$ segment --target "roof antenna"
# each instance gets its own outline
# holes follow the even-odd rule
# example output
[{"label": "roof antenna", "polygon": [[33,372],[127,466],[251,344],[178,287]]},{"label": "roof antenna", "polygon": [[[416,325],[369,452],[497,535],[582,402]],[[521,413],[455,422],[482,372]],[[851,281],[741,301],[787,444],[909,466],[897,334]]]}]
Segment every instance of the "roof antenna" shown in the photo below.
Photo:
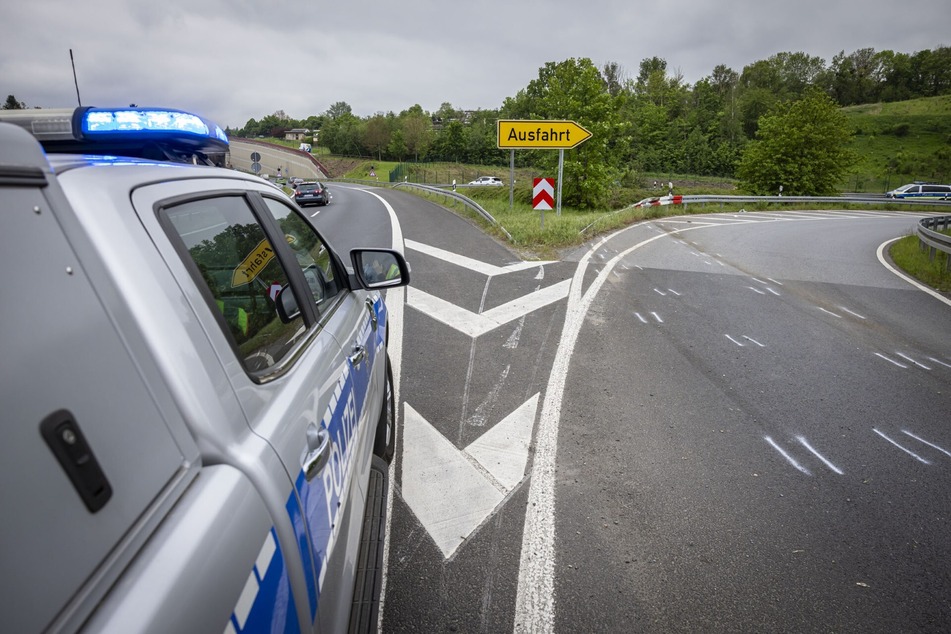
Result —
[{"label": "roof antenna", "polygon": [[75,64],[72,49],[69,49],[69,51],[74,79],[74,83],[76,88],[77,99],[79,107],[82,107],[81,100],[78,85],[78,80],[76,74]]}]

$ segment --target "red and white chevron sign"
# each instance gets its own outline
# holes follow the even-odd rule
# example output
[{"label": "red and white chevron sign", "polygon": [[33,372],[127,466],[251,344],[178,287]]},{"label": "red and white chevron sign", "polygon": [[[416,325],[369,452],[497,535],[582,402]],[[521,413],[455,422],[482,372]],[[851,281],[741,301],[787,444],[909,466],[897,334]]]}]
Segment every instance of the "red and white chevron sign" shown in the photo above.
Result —
[{"label": "red and white chevron sign", "polygon": [[554,201],[555,178],[535,178],[533,182],[533,210],[549,210],[553,209]]}]

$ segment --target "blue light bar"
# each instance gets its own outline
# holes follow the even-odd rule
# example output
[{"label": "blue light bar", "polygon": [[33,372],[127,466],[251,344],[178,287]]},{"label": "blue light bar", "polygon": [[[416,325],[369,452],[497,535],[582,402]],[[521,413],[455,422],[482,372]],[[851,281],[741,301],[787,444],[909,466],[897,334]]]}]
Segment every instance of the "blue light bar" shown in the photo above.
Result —
[{"label": "blue light bar", "polygon": [[198,154],[219,156],[228,152],[229,139],[220,127],[195,114],[172,109],[131,107],[105,108],[85,107],[53,110],[41,109],[1,111],[0,120],[16,124],[30,132],[42,142],[47,151],[66,152],[105,153],[123,156],[154,157],[155,153],[152,149],[159,147],[170,160]]},{"label": "blue light bar", "polygon": [[175,110],[151,108],[120,108],[116,109],[92,108],[82,112],[79,125],[83,138],[92,139],[99,137],[108,137],[114,139],[125,138],[129,139],[136,138],[144,139],[153,136],[178,138],[192,136],[198,139],[215,139],[228,144],[227,136],[219,127],[193,114]]}]

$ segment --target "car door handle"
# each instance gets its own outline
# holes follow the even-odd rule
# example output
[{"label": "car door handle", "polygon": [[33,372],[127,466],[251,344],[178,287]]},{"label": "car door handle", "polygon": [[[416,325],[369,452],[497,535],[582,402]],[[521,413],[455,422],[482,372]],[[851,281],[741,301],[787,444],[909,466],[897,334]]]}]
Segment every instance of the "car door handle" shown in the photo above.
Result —
[{"label": "car door handle", "polygon": [[351,356],[350,354],[349,359],[353,366],[356,367],[360,365],[367,357],[367,351],[365,346],[357,344],[355,344],[352,349]]},{"label": "car door handle", "polygon": [[313,422],[306,429],[307,449],[302,460],[302,467],[307,481],[312,480],[327,464],[332,453],[331,449],[332,445],[330,434],[326,429],[319,428]]}]

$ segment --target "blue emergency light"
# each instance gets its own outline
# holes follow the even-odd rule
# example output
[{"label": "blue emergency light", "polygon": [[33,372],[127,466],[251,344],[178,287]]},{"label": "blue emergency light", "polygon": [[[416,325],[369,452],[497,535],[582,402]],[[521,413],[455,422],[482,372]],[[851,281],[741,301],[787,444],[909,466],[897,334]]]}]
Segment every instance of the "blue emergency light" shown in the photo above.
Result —
[{"label": "blue emergency light", "polygon": [[185,159],[196,153],[205,156],[226,154],[229,148],[228,137],[219,126],[195,114],[172,109],[133,107],[118,108],[81,107],[74,109],[39,109],[6,111],[0,116],[0,120],[17,124],[26,129],[43,144],[47,151],[129,155],[137,155],[137,148],[148,156],[146,148],[159,147],[169,160]]}]

